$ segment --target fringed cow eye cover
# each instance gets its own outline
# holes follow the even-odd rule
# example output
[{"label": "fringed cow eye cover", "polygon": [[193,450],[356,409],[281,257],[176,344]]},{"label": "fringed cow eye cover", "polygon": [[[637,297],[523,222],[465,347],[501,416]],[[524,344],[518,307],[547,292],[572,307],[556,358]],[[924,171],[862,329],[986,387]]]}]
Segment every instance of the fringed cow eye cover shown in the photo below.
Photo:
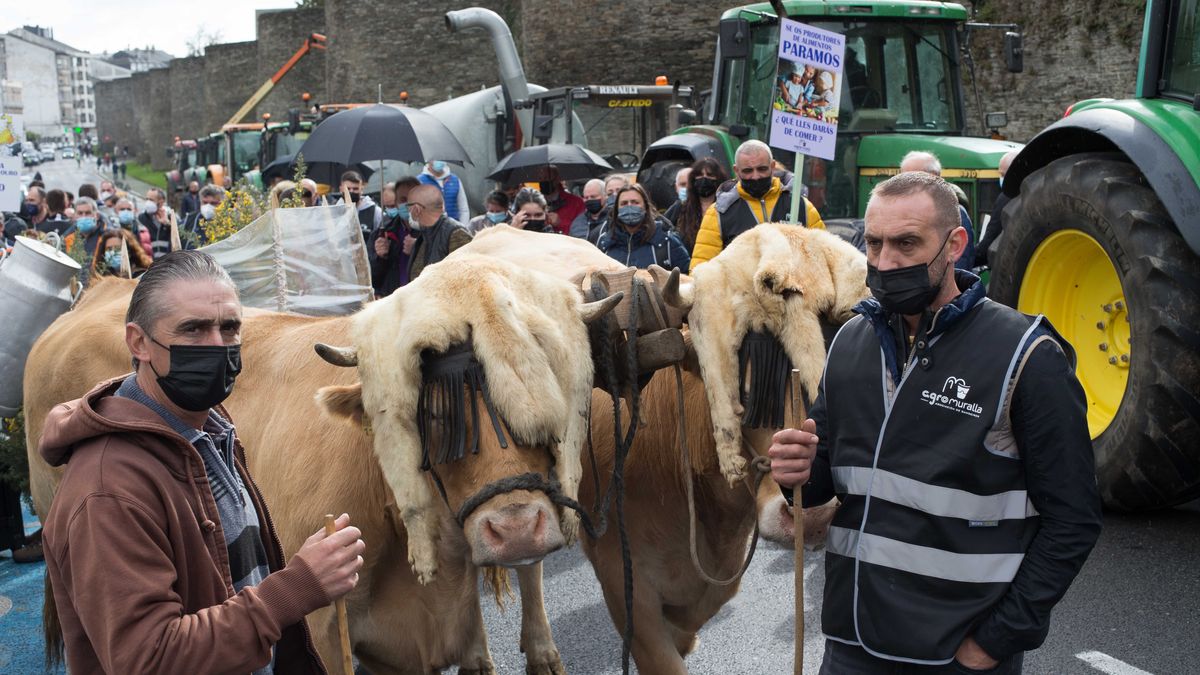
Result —
[{"label": "fringed cow eye cover", "polygon": [[[751,331],[744,336],[739,351],[739,381],[738,388],[744,408],[743,425],[752,428],[783,428],[787,391],[792,364],[779,340],[772,333]],[[746,390],[747,367],[750,371],[750,391]]]},{"label": "fringed cow eye cover", "polygon": [[[481,393],[491,420],[493,430],[501,447],[508,448],[500,419],[489,392],[482,364],[475,357],[472,344],[469,340],[440,353],[426,350],[421,353],[422,383],[417,412],[422,449],[422,470],[429,470],[432,465],[449,463],[462,458],[469,446],[471,454],[478,453],[481,428],[474,394]],[[471,415],[470,439],[466,422],[468,407]]]}]

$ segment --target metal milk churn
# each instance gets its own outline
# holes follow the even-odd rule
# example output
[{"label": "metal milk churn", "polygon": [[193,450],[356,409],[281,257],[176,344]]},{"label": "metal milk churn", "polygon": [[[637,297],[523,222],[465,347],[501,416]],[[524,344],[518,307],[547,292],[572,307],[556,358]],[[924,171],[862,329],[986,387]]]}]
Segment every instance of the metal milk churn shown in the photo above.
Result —
[{"label": "metal milk churn", "polygon": [[23,377],[26,360],[34,342],[53,321],[69,309],[72,303],[71,282],[80,272],[80,265],[57,249],[27,237],[16,237],[12,253],[5,257],[0,265],[0,417],[11,417],[17,413],[23,402]]}]

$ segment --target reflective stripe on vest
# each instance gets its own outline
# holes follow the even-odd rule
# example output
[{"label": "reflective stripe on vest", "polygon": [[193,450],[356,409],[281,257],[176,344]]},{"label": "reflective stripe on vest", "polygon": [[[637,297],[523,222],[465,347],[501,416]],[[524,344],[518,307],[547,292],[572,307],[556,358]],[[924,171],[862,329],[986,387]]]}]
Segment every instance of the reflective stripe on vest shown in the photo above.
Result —
[{"label": "reflective stripe on vest", "polygon": [[967,491],[929,484],[891,472],[863,467],[834,467],[832,471],[837,492],[865,496],[869,494],[873,497],[918,510],[936,516],[974,521],[990,521],[1027,518],[1038,514],[1024,490],[1014,490],[992,495],[978,495]]},{"label": "reflective stripe on vest", "polygon": [[924,576],[969,583],[1008,583],[1014,578],[1024,558],[1024,554],[961,554],[904,542],[868,533],[860,534],[855,530],[841,527],[829,527],[826,544],[828,552],[854,558],[860,561]]}]

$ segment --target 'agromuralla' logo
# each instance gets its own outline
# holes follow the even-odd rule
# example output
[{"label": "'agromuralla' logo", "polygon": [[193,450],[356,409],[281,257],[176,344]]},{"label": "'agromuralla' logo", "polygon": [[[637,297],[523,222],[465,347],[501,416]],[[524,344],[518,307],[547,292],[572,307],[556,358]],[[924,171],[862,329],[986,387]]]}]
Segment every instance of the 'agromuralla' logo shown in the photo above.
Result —
[{"label": "'agromuralla' logo", "polygon": [[977,418],[984,412],[981,404],[968,402],[965,400],[971,388],[962,378],[952,376],[947,378],[940,393],[931,391],[927,389],[922,391],[922,399],[930,405],[935,405],[942,408]]}]

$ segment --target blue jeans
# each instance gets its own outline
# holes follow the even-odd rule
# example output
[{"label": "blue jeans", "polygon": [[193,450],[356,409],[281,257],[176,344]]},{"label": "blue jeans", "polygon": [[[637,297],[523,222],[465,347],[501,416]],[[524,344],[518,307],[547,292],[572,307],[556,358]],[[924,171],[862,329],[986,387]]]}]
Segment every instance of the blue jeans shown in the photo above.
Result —
[{"label": "blue jeans", "polygon": [[966,675],[980,673],[988,675],[1019,675],[1022,671],[1023,653],[1016,654],[1002,661],[992,669],[982,670],[969,669],[956,661],[943,665],[920,665],[887,660],[873,656],[859,646],[846,644],[827,639],[820,675]]}]

